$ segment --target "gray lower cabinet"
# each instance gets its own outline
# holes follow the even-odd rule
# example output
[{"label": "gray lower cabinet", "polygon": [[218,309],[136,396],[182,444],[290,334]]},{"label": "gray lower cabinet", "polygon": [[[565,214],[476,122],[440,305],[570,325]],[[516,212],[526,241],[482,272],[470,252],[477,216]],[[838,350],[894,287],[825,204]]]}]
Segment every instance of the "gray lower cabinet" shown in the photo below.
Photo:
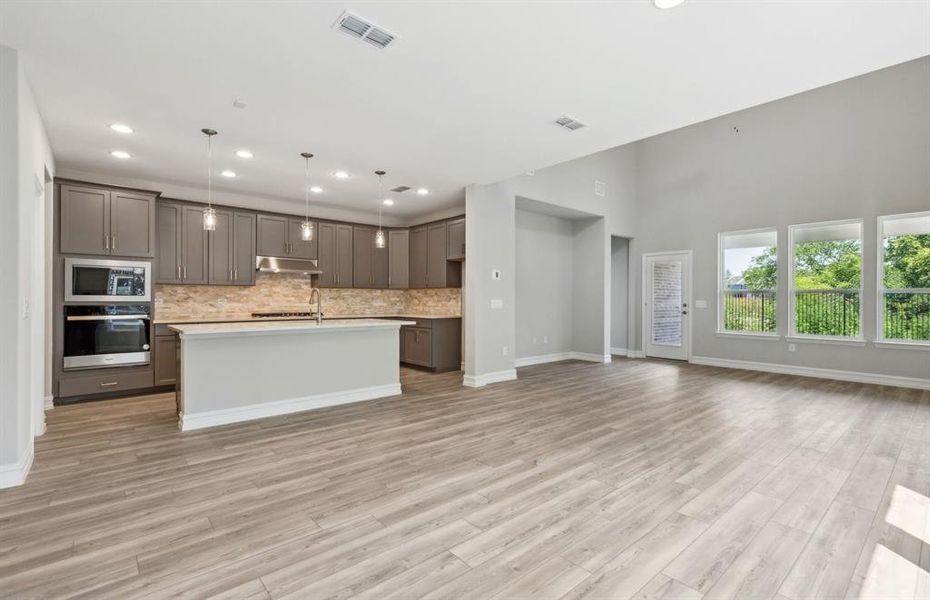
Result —
[{"label": "gray lower cabinet", "polygon": [[209,282],[208,239],[207,233],[203,228],[203,208],[198,205],[187,205],[175,202],[159,202],[156,211],[156,232],[157,248],[156,283],[191,284],[205,284]]},{"label": "gray lower cabinet", "polygon": [[59,198],[60,252],[67,254],[78,254],[151,258],[155,255],[155,195],[96,187],[63,183],[58,186]]},{"label": "gray lower cabinet", "polygon": [[403,229],[393,230],[388,232],[388,288],[405,289],[409,287],[409,230]]},{"label": "gray lower cabinet", "polygon": [[300,218],[277,215],[259,214],[257,221],[257,253],[262,256],[287,257],[305,259],[313,259],[318,258],[319,228],[318,224],[314,223],[315,234],[313,240],[306,241],[302,239],[302,225],[304,220]]},{"label": "gray lower cabinet", "polygon": [[171,334],[158,335],[154,336],[154,386],[174,385],[177,383],[178,371],[178,339],[176,334],[170,333]]},{"label": "gray lower cabinet", "polygon": [[209,244],[209,283],[219,285],[254,285],[255,269],[255,228],[256,218],[254,214],[223,209],[217,211],[217,222],[215,231],[208,232]]},{"label": "gray lower cabinet", "polygon": [[447,221],[447,249],[446,256],[448,260],[465,260],[465,218],[459,218]]},{"label": "gray lower cabinet", "polygon": [[461,318],[417,319],[416,325],[402,326],[400,334],[400,359],[402,363],[427,368],[438,372],[459,370],[461,366]]},{"label": "gray lower cabinet", "polygon": [[319,282],[321,287],[332,287],[349,288],[353,287],[353,226],[331,223],[319,223],[317,227],[318,239],[318,266],[322,272]]},{"label": "gray lower cabinet", "polygon": [[63,374],[58,383],[58,398],[69,399],[78,396],[91,396],[114,392],[151,388],[153,380],[153,375],[150,367],[121,367],[123,368],[91,370],[84,372]]}]

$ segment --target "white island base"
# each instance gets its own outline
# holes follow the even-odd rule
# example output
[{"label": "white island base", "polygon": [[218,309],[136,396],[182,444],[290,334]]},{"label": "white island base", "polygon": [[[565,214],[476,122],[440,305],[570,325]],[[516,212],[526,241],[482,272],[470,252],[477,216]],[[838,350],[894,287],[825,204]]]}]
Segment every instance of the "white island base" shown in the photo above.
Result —
[{"label": "white island base", "polygon": [[414,322],[394,320],[358,319],[322,322],[294,321],[172,325],[180,340],[180,368],[178,384],[179,427],[186,431],[400,394],[399,328]]}]

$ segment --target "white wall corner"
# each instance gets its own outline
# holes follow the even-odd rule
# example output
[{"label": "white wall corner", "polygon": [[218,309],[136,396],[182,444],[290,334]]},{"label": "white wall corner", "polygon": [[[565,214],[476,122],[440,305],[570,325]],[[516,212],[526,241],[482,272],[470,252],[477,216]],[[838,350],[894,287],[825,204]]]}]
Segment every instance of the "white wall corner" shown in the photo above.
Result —
[{"label": "white wall corner", "polygon": [[516,369],[505,370],[478,375],[471,375],[465,374],[463,378],[463,385],[467,387],[481,387],[490,384],[518,379]]},{"label": "white wall corner", "polygon": [[54,401],[54,395],[48,395],[44,397],[44,407],[46,411],[51,410],[55,408]]},{"label": "white wall corner", "polygon": [[699,365],[773,373],[851,382],[919,389],[930,390],[930,379],[896,376],[800,366],[699,356],[693,356],[689,362]]},{"label": "white wall corner", "polygon": [[19,486],[24,483],[32,465],[34,454],[34,450],[31,443],[23,457],[17,464],[4,465],[0,465],[0,489]]}]

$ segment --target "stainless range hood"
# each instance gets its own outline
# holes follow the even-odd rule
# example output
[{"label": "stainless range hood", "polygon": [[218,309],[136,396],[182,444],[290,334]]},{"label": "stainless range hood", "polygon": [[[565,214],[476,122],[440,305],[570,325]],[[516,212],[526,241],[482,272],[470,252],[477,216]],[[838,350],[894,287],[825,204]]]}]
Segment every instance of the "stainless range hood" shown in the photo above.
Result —
[{"label": "stainless range hood", "polygon": [[275,273],[297,273],[305,275],[321,275],[323,271],[319,269],[317,260],[313,259],[306,259],[284,258],[264,256],[256,256],[256,271]]}]

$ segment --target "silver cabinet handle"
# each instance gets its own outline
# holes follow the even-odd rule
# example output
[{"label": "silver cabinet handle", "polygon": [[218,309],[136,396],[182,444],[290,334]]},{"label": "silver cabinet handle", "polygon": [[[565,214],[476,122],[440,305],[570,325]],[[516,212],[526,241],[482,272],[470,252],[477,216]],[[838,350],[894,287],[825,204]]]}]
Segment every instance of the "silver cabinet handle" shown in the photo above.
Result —
[{"label": "silver cabinet handle", "polygon": [[233,276],[234,280],[238,281],[238,270],[237,268],[233,270],[234,275]]},{"label": "silver cabinet handle", "polygon": [[112,238],[112,249],[115,250],[117,249],[117,239],[116,235],[113,235]]},{"label": "silver cabinet handle", "polygon": [[177,277],[179,281],[182,277],[181,276],[181,267],[179,264],[177,267]]},{"label": "silver cabinet handle", "polygon": [[186,266],[187,265],[183,266],[183,279],[187,279],[186,270]]},{"label": "silver cabinet handle", "polygon": [[109,234],[105,234],[105,249],[109,250],[110,248],[109,238]]},{"label": "silver cabinet handle", "polygon": [[111,382],[104,382],[100,383],[100,387],[109,387],[118,385],[118,381],[113,381]]}]

